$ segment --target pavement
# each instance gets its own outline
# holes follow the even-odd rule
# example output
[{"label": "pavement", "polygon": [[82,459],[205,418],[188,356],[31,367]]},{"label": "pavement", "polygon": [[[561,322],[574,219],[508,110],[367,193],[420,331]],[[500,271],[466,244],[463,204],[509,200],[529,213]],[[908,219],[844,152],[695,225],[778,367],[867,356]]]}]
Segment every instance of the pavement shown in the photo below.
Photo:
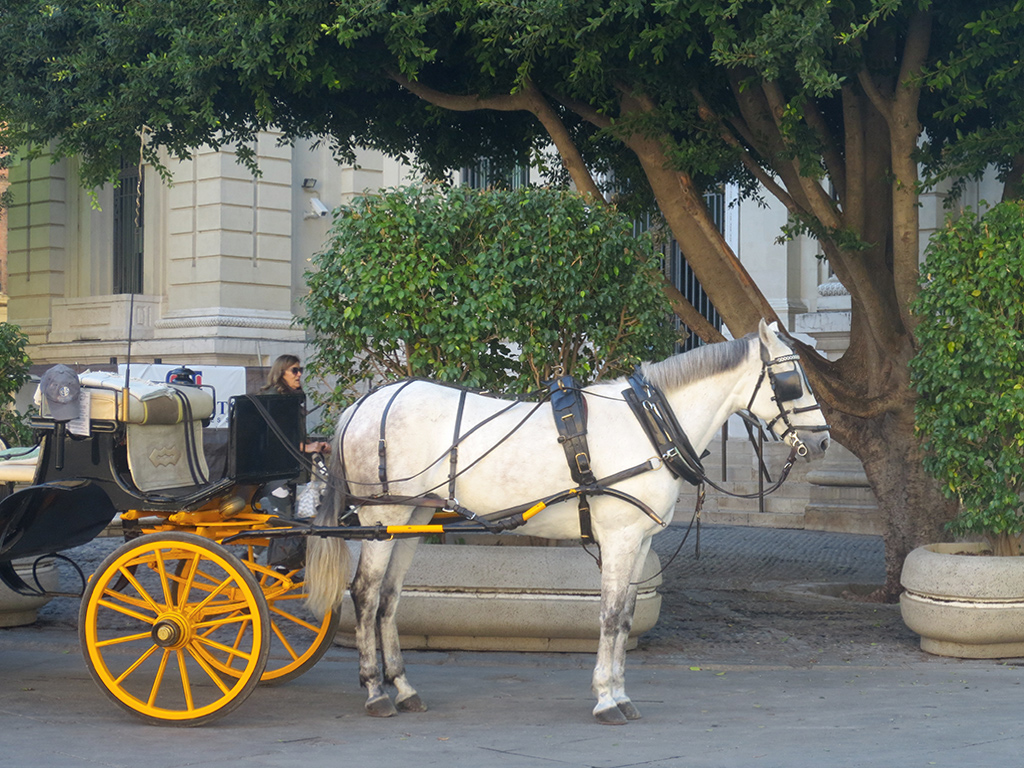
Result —
[{"label": "pavement", "polygon": [[[311,672],[285,686],[258,688],[239,708],[217,723],[192,729],[146,726],[110,703],[88,674],[73,630],[78,602],[64,597],[50,602],[34,625],[0,631],[0,767],[140,766],[279,766],[512,766],[526,768],[645,768],[929,766],[967,767],[1020,764],[1024,743],[1020,706],[1024,698],[1024,660],[970,661],[928,656],[898,620],[898,607],[867,605],[835,595],[882,580],[881,541],[872,536],[720,526],[705,528],[700,561],[687,546],[667,569],[663,621],[627,655],[627,689],[645,717],[620,728],[595,725],[589,683],[594,658],[587,654],[407,652],[408,673],[430,711],[377,720],[363,715],[355,652],[333,647]],[[682,538],[683,528],[674,526],[654,539],[664,562]]]}]

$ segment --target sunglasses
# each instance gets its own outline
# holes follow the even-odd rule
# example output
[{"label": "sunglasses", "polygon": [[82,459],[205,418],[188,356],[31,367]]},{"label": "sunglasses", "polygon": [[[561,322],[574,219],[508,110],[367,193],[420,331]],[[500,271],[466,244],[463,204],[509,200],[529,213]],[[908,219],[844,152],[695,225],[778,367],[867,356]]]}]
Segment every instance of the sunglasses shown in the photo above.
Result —
[{"label": "sunglasses", "polygon": [[301,375],[303,372],[303,368],[298,366],[294,366],[287,370],[292,374],[295,375]]}]

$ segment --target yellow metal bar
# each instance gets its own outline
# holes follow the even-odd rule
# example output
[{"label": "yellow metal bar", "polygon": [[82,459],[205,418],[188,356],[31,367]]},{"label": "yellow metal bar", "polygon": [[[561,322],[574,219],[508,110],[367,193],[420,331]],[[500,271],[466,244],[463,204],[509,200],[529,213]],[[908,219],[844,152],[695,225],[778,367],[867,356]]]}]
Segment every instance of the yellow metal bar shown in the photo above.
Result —
[{"label": "yellow metal bar", "polygon": [[[390,535],[420,535],[443,534],[451,531],[446,531],[444,525],[431,525],[417,525],[387,526],[384,531]],[[528,520],[543,510],[547,506],[545,502],[539,502],[522,514],[524,521]]]}]

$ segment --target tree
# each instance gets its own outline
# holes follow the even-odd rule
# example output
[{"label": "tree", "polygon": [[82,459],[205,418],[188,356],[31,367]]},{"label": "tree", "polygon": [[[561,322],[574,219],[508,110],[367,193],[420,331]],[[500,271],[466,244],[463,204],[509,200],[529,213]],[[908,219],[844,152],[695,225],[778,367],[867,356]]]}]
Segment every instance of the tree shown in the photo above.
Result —
[{"label": "tree", "polygon": [[[0,0],[0,39],[5,55],[0,92],[0,112],[10,145],[54,143],[55,156],[81,154],[87,183],[113,177],[122,152],[143,142],[150,161],[161,146],[182,157],[199,144],[235,142],[246,159],[246,142],[260,129],[275,124],[288,136],[327,135],[341,157],[358,144],[409,157],[435,172],[483,157],[506,163],[531,158],[545,145],[557,148],[562,174],[596,202],[614,193],[621,209],[656,205],[734,336],[748,332],[774,312],[714,226],[700,194],[711,184],[734,180],[749,195],[773,195],[790,211],[791,231],[812,233],[853,300],[850,350],[835,363],[801,347],[804,364],[838,439],[861,459],[886,521],[887,598],[895,597],[903,557],[916,544],[939,539],[955,508],[922,469],[908,364],[917,349],[910,303],[918,291],[920,159],[927,160],[930,179],[957,178],[993,163],[1004,171],[1009,191],[1020,162],[1019,97],[986,103],[987,91],[1021,94],[1020,57],[1005,59],[987,32],[1015,29],[1019,1],[893,0],[602,0],[503,2],[488,0],[275,0],[141,0],[101,3]],[[717,335],[676,292],[673,308],[694,332],[711,341]],[[1021,37],[1007,35],[998,46],[1019,49]]]},{"label": "tree", "polygon": [[321,373],[341,374],[331,398],[334,405],[347,405],[360,385],[385,378],[424,376],[499,391],[528,392],[560,373],[574,375],[584,382],[628,374],[641,361],[669,356],[677,335],[662,291],[656,253],[649,237],[634,238],[631,222],[609,206],[590,206],[577,194],[555,190],[484,191],[434,184],[387,190],[357,199],[337,213],[326,248],[314,258],[308,281],[305,324],[314,331],[317,351],[312,365]]},{"label": "tree", "polygon": [[28,381],[31,362],[25,350],[29,340],[17,326],[7,323],[0,323],[0,441],[9,445],[22,445],[31,444],[32,434],[23,417],[15,407],[15,399],[19,391]]}]

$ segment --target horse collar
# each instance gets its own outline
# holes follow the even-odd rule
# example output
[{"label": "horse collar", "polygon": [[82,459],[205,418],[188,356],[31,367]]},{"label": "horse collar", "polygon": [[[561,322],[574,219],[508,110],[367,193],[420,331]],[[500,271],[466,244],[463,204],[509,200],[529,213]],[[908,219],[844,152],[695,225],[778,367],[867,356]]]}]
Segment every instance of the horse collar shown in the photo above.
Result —
[{"label": "horse collar", "polygon": [[627,380],[631,388],[623,390],[623,396],[666,466],[674,477],[681,477],[694,485],[699,485],[706,476],[701,461],[678,421],[672,409],[659,389],[645,378],[638,368]]}]

